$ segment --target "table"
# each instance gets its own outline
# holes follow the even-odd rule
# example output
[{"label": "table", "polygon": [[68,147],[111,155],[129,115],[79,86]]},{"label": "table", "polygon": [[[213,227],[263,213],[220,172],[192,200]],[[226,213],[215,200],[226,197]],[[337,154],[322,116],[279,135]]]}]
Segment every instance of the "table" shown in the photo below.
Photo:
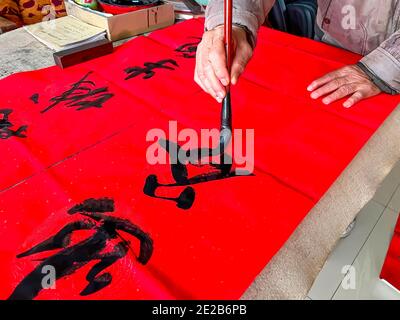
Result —
[{"label": "table", "polygon": [[[371,200],[379,186],[400,158],[400,107],[398,107],[360,152],[325,195],[311,211],[286,243],[259,275],[243,296],[242,299],[304,299],[331,251],[346,228],[352,221],[360,210]],[[13,73],[38,69],[54,65],[52,51],[39,42],[22,28],[0,35],[0,79]],[[114,45],[119,45],[125,41],[120,41]]]}]

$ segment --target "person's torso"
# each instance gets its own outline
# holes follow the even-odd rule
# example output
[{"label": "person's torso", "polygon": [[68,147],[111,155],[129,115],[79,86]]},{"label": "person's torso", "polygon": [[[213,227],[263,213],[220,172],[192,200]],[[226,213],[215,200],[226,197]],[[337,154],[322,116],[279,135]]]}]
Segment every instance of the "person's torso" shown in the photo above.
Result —
[{"label": "person's torso", "polygon": [[400,29],[400,0],[376,0],[372,1],[364,0],[318,0],[319,7],[318,12],[317,23],[320,28],[325,34],[322,41],[340,46],[351,51],[365,55],[377,48],[385,40],[396,31]]}]

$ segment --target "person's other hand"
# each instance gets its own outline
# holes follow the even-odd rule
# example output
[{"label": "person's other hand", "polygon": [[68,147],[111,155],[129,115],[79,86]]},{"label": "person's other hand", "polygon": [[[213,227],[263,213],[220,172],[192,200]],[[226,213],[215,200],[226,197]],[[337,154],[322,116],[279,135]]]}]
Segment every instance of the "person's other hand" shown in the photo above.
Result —
[{"label": "person's other hand", "polygon": [[364,99],[378,95],[381,91],[362,70],[362,69],[355,65],[351,65],[332,72],[318,79],[311,83],[307,90],[311,92],[311,98],[316,99],[325,96],[323,103],[327,105],[340,99],[350,96],[343,104],[344,108],[349,108]]},{"label": "person's other hand", "polygon": [[214,29],[204,33],[202,40],[198,46],[196,57],[196,65],[194,79],[197,84],[206,92],[215,98],[220,103],[226,95],[225,87],[230,83],[234,85],[237,83],[239,77],[243,72],[248,62],[252,56],[253,52],[252,48],[247,39],[246,31],[242,28],[234,26],[232,34],[234,51],[234,55],[232,63],[231,74],[229,74],[227,66],[224,39],[224,26],[219,26]]}]

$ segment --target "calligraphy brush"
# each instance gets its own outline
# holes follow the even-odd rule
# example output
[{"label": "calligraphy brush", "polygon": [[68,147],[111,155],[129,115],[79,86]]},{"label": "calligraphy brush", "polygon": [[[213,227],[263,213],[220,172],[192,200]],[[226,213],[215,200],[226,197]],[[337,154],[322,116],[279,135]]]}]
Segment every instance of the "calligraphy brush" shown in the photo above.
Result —
[{"label": "calligraphy brush", "polygon": [[[224,175],[229,174],[232,166],[232,161],[228,161],[231,163],[225,163],[225,150],[229,143],[232,137],[232,112],[231,103],[230,82],[226,87],[226,95],[222,103],[221,118],[220,148],[220,152],[221,173]],[[231,70],[233,55],[232,28],[232,11],[233,9],[232,0],[224,0],[224,41],[226,53],[226,58],[227,66],[229,74],[231,74]]]}]

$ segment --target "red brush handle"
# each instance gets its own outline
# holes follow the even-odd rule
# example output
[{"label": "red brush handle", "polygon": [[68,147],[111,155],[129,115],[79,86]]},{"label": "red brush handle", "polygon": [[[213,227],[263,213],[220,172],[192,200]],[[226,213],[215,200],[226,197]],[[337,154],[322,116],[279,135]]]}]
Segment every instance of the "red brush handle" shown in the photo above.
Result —
[{"label": "red brush handle", "polygon": [[[231,100],[230,85],[228,85],[226,89],[226,95],[222,103],[221,116],[221,123],[220,146],[221,154],[220,152],[221,174],[224,176],[228,175],[231,171],[232,163],[226,163],[225,154],[226,148],[229,144],[232,138],[232,115]],[[224,40],[226,52],[226,56],[227,66],[229,73],[231,72],[233,53],[232,30],[232,21],[233,9],[232,0],[224,0]]]},{"label": "red brush handle", "polygon": [[229,73],[231,72],[232,61],[233,57],[233,52],[232,31],[232,23],[233,9],[232,0],[224,0],[224,39],[226,50],[227,65]]}]

